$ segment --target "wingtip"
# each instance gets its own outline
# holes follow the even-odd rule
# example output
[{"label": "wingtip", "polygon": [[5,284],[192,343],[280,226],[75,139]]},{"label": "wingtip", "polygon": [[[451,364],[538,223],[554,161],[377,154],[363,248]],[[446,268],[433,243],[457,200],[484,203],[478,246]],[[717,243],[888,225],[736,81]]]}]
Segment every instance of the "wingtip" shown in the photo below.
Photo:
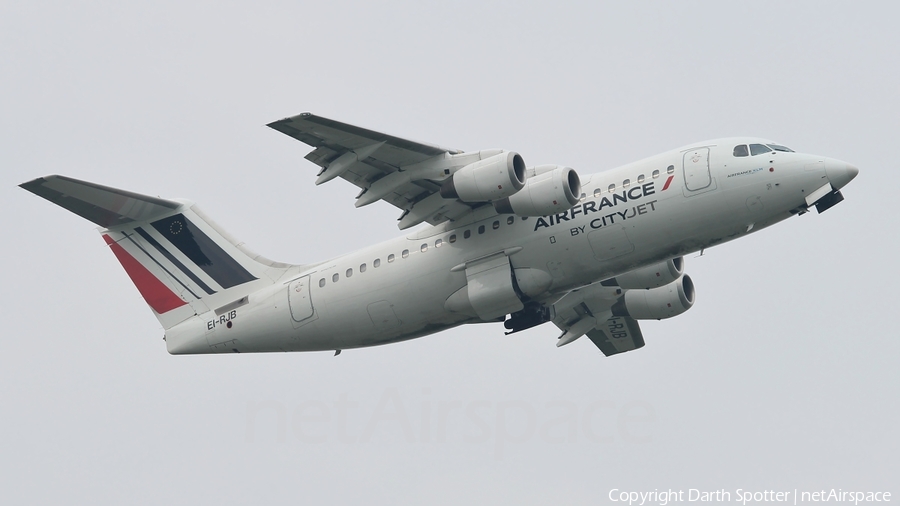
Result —
[{"label": "wingtip", "polygon": [[281,123],[290,122],[293,118],[300,117],[308,117],[314,115],[310,112],[304,112],[297,115],[280,119],[266,124],[266,126],[273,128],[277,125]]},{"label": "wingtip", "polygon": [[19,187],[29,191],[33,188],[41,185],[49,179],[57,178],[59,175],[49,175],[40,177],[18,184]]}]

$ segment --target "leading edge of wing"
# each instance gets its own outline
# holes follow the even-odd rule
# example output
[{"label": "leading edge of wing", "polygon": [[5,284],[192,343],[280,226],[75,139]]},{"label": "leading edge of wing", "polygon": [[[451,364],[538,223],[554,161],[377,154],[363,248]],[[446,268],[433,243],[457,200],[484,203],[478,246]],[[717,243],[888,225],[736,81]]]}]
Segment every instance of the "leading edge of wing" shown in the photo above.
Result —
[{"label": "leading edge of wing", "polygon": [[[429,156],[436,156],[444,153],[457,154],[463,152],[460,150],[450,149],[426,143],[401,138],[356,126],[340,122],[306,112],[295,116],[272,122],[266,125],[272,128],[314,147],[331,144],[324,136],[317,136],[311,131],[316,125],[355,136],[362,137],[373,142],[382,142],[398,148]],[[344,146],[352,149],[360,146]]]}]

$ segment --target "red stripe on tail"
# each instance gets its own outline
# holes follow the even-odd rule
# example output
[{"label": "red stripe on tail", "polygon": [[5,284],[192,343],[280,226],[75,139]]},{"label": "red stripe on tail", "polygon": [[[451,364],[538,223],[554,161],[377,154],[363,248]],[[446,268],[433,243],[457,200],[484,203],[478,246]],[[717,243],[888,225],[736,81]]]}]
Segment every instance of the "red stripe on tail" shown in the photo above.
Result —
[{"label": "red stripe on tail", "polygon": [[120,245],[111,239],[108,235],[104,234],[103,237],[145,300],[157,314],[162,314],[186,304],[186,302],[176,295]]},{"label": "red stripe on tail", "polygon": [[661,191],[664,191],[669,188],[669,187],[671,183],[674,178],[674,176],[669,176],[664,185],[664,186]]}]

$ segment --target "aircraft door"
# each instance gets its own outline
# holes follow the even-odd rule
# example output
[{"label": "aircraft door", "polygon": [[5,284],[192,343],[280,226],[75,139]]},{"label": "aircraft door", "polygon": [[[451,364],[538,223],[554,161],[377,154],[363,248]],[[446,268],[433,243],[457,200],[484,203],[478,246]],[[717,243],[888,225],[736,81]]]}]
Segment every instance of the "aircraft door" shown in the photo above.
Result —
[{"label": "aircraft door", "polygon": [[309,285],[310,278],[308,275],[292,282],[289,286],[288,293],[289,303],[292,319],[299,322],[307,319],[314,315],[314,310],[311,299]]},{"label": "aircraft door", "polygon": [[683,159],[683,169],[685,181],[685,186],[688,191],[697,191],[709,187],[711,183],[710,169],[709,164],[709,148],[699,148],[685,152]]}]

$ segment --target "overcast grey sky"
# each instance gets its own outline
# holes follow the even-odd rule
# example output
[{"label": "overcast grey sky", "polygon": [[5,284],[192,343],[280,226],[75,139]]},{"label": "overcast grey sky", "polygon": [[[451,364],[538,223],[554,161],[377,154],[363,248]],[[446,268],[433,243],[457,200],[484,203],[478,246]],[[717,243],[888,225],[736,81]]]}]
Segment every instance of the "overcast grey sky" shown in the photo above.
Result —
[{"label": "overcast grey sky", "polygon": [[[0,503],[277,503],[456,504],[464,502],[599,504],[610,491],[702,488],[892,490],[900,473],[897,259],[896,150],[900,121],[900,37],[895,3],[676,2],[604,4],[493,2],[161,2],[147,3],[0,2],[0,190],[7,265],[1,297],[5,327],[0,346]],[[225,228],[271,259],[300,263],[320,260],[396,235],[397,210],[383,203],[355,210],[355,189],[342,181],[314,187],[316,167],[302,159],[309,148],[263,125],[307,110],[345,122],[466,151],[497,147],[519,151],[529,164],[560,163],[587,175],[702,139],[738,135],[766,136],[800,151],[841,158],[862,171],[844,191],[846,201],[822,215],[811,213],[686,260],[699,294],[693,310],[672,320],[642,323],[647,347],[607,360],[585,339],[558,350],[550,324],[508,337],[500,325],[467,327],[400,344],[342,353],[172,357],[165,352],[162,330],[91,224],[15,186],[53,172],[153,195],[193,198]]]}]

